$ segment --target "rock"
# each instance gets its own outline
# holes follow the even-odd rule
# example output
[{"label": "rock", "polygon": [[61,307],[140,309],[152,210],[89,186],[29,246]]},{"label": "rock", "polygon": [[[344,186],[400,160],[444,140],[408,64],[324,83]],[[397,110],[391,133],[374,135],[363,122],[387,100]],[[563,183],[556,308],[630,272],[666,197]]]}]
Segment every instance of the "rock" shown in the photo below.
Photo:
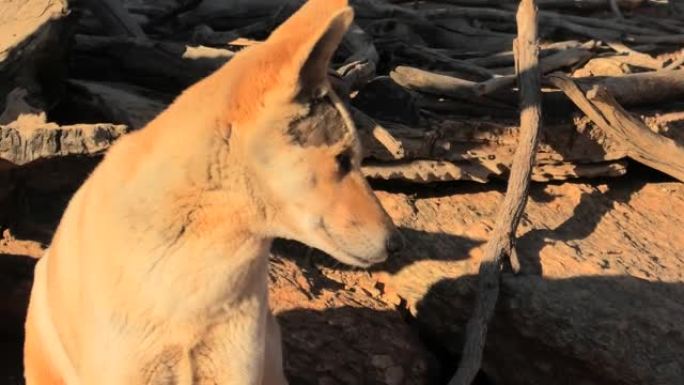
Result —
[{"label": "rock", "polygon": [[[684,304],[679,298],[684,298],[684,239],[678,230],[684,226],[684,218],[673,213],[684,212],[684,185],[674,182],[647,184],[639,180],[615,180],[600,188],[582,184],[535,186],[519,231],[517,250],[524,268],[522,276],[505,275],[496,315],[488,334],[483,370],[495,384],[681,384],[684,373]],[[381,193],[381,200],[411,239],[407,250],[385,268],[393,273],[384,279],[403,297],[431,351],[444,351],[442,358],[445,365],[456,364],[462,344],[464,326],[471,312],[481,246],[492,227],[502,192],[483,188],[461,186],[441,192],[445,195],[410,199],[397,194]],[[441,246],[431,247],[430,236],[415,237],[416,232],[441,239]]]}]

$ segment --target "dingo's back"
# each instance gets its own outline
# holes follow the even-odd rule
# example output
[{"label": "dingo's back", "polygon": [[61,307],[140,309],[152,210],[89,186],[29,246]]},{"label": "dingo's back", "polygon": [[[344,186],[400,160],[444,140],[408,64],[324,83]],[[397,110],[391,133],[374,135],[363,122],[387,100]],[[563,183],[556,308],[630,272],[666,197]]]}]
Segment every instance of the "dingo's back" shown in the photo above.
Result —
[{"label": "dingo's back", "polygon": [[261,44],[242,51],[218,71],[186,90],[173,104],[146,127],[119,140],[71,200],[46,255],[38,262],[26,328],[25,366],[27,385],[58,384],[182,384],[210,382],[220,384],[283,384],[278,327],[267,308],[267,254],[273,237],[294,239],[320,249],[343,262],[364,267],[384,260],[396,243],[393,226],[358,169],[361,155],[357,133],[348,112],[331,88],[325,74],[331,58],[354,15],[345,1],[311,0]]}]

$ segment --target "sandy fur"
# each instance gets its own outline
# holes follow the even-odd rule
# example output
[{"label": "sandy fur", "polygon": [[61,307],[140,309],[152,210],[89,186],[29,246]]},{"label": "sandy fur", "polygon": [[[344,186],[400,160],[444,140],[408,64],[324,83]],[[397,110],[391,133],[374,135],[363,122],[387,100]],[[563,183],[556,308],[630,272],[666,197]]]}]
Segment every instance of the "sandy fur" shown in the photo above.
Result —
[{"label": "sandy fur", "polygon": [[[363,266],[384,260],[386,239],[394,228],[359,171],[360,153],[356,133],[344,109],[337,104],[324,74],[331,57],[353,17],[345,1],[312,0],[273,33],[266,43],[245,50],[218,71],[186,90],[173,104],[146,127],[119,140],[70,201],[48,251],[37,266],[26,325],[25,370],[27,385],[189,384],[282,385],[288,383],[283,375],[279,328],[268,308],[267,284],[268,254],[273,237],[289,237],[319,248],[342,261]],[[309,110],[306,101],[327,93],[340,113],[336,122],[345,131],[338,142],[304,146],[294,143],[286,131]],[[338,158],[341,153],[352,156],[353,171],[341,175]]]}]

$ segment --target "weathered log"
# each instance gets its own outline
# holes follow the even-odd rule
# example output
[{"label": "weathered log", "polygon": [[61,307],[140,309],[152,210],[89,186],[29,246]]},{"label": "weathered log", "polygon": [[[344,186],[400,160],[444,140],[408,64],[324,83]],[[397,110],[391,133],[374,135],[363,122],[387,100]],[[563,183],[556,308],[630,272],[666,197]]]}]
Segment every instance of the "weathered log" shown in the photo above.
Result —
[{"label": "weathered log", "polygon": [[[488,182],[496,177],[501,178],[502,176],[492,169],[494,164],[486,165],[475,162],[454,162],[442,160],[416,160],[408,162],[374,161],[365,161],[361,169],[368,178],[382,180],[401,180],[416,183],[444,182],[465,180],[483,183]],[[581,178],[614,177],[625,175],[627,171],[627,166],[624,160],[591,164],[561,163],[536,165],[533,169],[530,180],[537,182],[547,182]]]},{"label": "weathered log", "polygon": [[471,81],[414,68],[406,66],[401,66],[396,68],[390,73],[390,77],[396,82],[406,88],[439,96],[444,96],[462,99],[469,99],[475,97],[475,86],[479,83]]},{"label": "weathered log", "polygon": [[582,78],[576,79],[583,89],[588,89],[597,84],[604,86],[608,91],[622,105],[632,106],[658,103],[669,100],[677,100],[684,97],[684,70],[677,70],[673,71],[661,71],[641,73],[618,77],[598,77]]},{"label": "weathered log", "polygon": [[22,126],[13,124],[0,126],[0,160],[7,162],[15,166],[21,166],[37,160],[55,157],[76,155],[83,156],[96,155],[103,152],[119,137],[128,131],[127,126],[108,124],[81,124],[65,126],[60,126],[54,123],[45,123],[32,126]]},{"label": "weathered log", "polygon": [[555,75],[550,77],[551,82],[558,87],[595,123],[623,144],[627,151],[627,155],[633,159],[663,172],[679,180],[684,182],[684,147],[672,140],[653,132],[642,122],[626,112],[608,92],[605,87],[595,86],[588,91],[586,95],[571,79],[561,75]]},{"label": "weathered log", "polygon": [[684,146],[670,139],[652,132],[644,123],[623,109],[604,87],[596,86],[587,93],[587,97],[598,109],[608,121],[612,129],[611,134],[616,135],[628,150],[629,157],[652,168],[656,169],[684,182]]}]

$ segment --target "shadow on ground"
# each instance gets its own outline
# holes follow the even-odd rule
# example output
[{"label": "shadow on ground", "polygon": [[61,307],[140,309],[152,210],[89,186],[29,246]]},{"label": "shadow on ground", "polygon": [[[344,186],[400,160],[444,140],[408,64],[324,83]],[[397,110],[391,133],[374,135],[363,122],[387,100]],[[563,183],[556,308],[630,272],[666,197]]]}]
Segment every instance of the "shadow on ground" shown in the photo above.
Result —
[{"label": "shadow on ground", "polygon": [[[521,276],[505,275],[497,312],[488,336],[483,375],[478,380],[478,385],[505,384],[619,384],[630,383],[677,384],[684,376],[684,303],[684,286],[680,283],[652,282],[628,276],[586,276],[557,280],[542,278],[538,269]],[[411,313],[402,305],[379,310],[356,306],[346,306],[322,310],[288,310],[277,315],[283,330],[286,370],[292,384],[424,384],[444,385],[458,362],[464,327],[470,314],[476,277],[469,275],[454,279],[444,279],[433,285],[417,306],[417,312]],[[0,384],[21,384],[21,346],[23,318],[32,278],[33,259],[22,255],[0,255],[0,370]],[[532,230],[519,240],[518,249],[527,262],[539,267],[538,255],[546,240],[579,240],[587,237],[616,202],[627,202],[646,182],[611,182],[606,194],[596,191],[583,195],[571,218],[553,230]],[[28,181],[19,191],[26,191],[15,218],[38,218],[36,225],[22,219],[12,223],[12,232],[47,243],[69,194],[36,193]],[[407,253],[437,260],[457,260],[479,245],[479,241],[447,234],[424,232],[402,227],[402,232],[407,239]],[[312,292],[317,296],[322,290],[345,291],[339,283],[327,282],[314,266],[337,267],[329,257],[311,252],[304,246],[278,241],[279,252],[294,262],[314,285]],[[396,273],[417,260],[399,256],[378,269]],[[424,357],[407,355],[398,361],[386,360],[387,352],[405,351]],[[554,200],[532,188],[532,200],[547,201]],[[417,192],[418,195],[439,196],[439,192]],[[449,195],[463,190],[446,187]],[[468,186],[476,190],[487,187]]]}]

